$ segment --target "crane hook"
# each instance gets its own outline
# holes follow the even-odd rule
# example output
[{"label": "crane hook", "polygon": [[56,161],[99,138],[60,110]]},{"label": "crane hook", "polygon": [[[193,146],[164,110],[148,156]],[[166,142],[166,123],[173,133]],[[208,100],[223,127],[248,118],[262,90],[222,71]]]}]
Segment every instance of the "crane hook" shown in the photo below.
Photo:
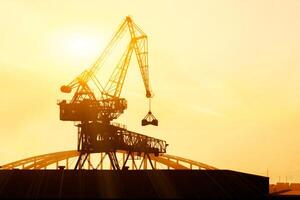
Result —
[{"label": "crane hook", "polygon": [[152,113],[151,110],[151,98],[149,98],[149,110],[147,114],[142,120],[142,126],[151,125],[158,126],[158,121]]}]

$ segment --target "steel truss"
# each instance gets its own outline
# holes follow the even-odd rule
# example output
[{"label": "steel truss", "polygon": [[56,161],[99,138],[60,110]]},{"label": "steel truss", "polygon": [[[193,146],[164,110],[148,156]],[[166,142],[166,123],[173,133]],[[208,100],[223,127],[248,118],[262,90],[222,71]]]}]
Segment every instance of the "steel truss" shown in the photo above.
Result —
[{"label": "steel truss", "polygon": [[166,141],[144,135],[127,130],[124,126],[119,125],[115,124],[104,124],[100,122],[87,122],[83,123],[80,123],[76,125],[78,128],[78,144],[77,149],[80,153],[74,169],[82,169],[82,167],[91,153],[105,153],[108,157],[112,165],[112,169],[116,170],[125,169],[126,162],[121,166],[118,162],[116,152],[120,150],[128,152],[128,156],[135,152],[139,155],[142,155],[148,159],[153,169],[154,169],[153,165],[150,158],[149,159],[150,154],[157,156],[162,153],[166,153],[166,149],[168,145]]}]

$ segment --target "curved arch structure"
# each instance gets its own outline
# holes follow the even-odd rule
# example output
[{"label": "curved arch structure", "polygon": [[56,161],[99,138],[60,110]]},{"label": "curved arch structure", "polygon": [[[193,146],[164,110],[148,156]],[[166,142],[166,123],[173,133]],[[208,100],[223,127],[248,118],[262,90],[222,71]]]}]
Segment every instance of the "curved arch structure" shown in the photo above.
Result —
[{"label": "curved arch structure", "polygon": [[[132,170],[147,169],[153,169],[149,167],[149,162],[153,167],[155,169],[174,169],[179,170],[186,169],[216,170],[217,168],[211,166],[206,164],[176,156],[166,154],[162,154],[158,156],[150,155],[149,157],[150,159],[143,155],[139,155],[136,153],[132,153],[130,162],[127,162],[128,165],[127,168]],[[79,152],[75,150],[65,151],[46,154],[27,158],[3,165],[0,169],[24,169],[28,170],[39,169],[46,169],[48,168],[57,169],[61,168],[72,169],[74,165],[74,161],[79,157]],[[96,153],[89,155],[83,169],[112,169],[112,167],[105,153]],[[125,158],[130,156],[124,151],[117,151],[118,159],[119,164],[126,163]]]}]

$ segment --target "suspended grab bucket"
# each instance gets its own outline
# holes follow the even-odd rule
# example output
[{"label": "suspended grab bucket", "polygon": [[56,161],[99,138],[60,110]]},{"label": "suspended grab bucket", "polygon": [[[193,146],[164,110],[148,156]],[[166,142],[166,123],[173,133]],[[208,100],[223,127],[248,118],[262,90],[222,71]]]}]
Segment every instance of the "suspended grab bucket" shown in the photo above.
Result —
[{"label": "suspended grab bucket", "polygon": [[142,123],[141,121],[142,126],[151,125],[158,126],[158,121],[152,113],[153,112],[149,111],[142,121]]}]

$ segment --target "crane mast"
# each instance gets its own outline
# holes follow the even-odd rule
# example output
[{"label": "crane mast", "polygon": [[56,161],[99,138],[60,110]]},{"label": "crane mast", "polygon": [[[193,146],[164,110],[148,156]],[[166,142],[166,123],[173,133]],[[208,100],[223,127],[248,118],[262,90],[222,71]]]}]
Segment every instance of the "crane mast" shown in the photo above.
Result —
[{"label": "crane mast", "polygon": [[[80,153],[75,169],[80,169],[91,152],[104,152],[109,156],[113,169],[122,169],[118,164],[116,154],[116,150],[124,150],[130,153],[134,152],[141,153],[148,156],[152,153],[157,156],[160,153],[165,153],[167,145],[165,141],[129,131],[123,126],[117,125],[111,122],[120,116],[127,107],[127,99],[120,97],[133,52],[136,56],[146,93],[146,96],[149,100],[149,112],[142,121],[142,126],[149,125],[158,125],[158,121],[151,112],[151,100],[153,94],[150,88],[149,80],[148,61],[148,39],[146,34],[134,23],[130,17],[126,17],[103,52],[93,65],[84,71],[67,85],[61,86],[61,91],[65,93],[70,93],[75,90],[74,94],[71,100],[63,100],[58,102],[60,109],[60,120],[65,121],[73,121],[77,122],[78,132],[78,143],[77,148]],[[103,65],[108,57],[115,48],[127,31],[130,35],[130,40],[118,63],[112,73],[106,84],[102,85],[96,75]],[[92,83],[96,91],[91,90]],[[125,168],[126,161],[122,167]]]}]

